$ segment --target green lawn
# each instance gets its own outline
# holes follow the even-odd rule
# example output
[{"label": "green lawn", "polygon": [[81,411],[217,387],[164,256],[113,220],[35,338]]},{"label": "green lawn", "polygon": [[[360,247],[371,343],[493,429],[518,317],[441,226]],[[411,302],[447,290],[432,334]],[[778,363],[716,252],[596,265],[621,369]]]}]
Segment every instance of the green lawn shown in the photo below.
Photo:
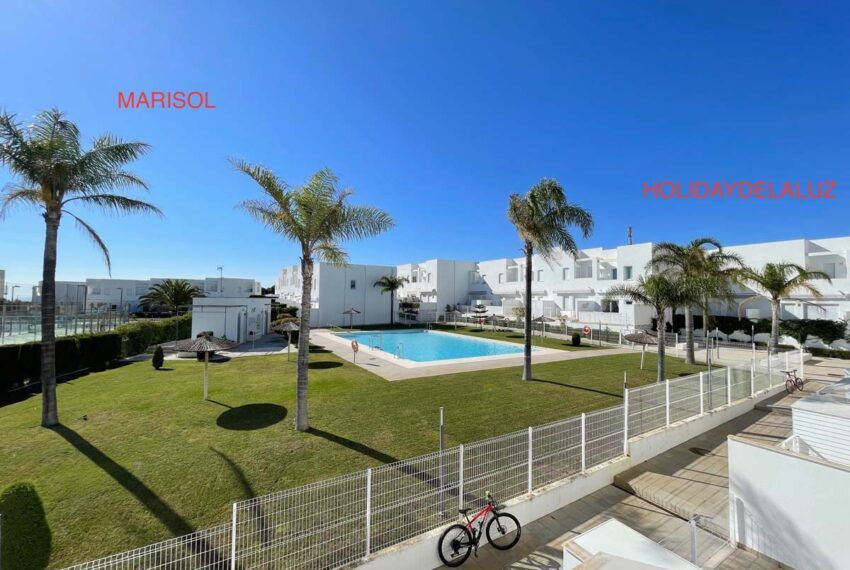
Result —
[{"label": "green lawn", "polygon": [[[434,328],[464,335],[511,342],[522,344],[524,341],[524,335],[520,332],[508,330],[494,330],[486,325],[482,329],[477,327],[458,326],[455,330],[454,325],[435,325]],[[538,347],[565,350],[605,349],[608,345],[590,344],[589,339],[583,338],[581,345],[577,347],[572,345],[571,341],[558,338],[548,337],[542,337],[538,334],[533,335],[533,346]]]},{"label": "green lawn", "polygon": [[[294,363],[282,356],[245,358],[210,365],[210,396],[214,401],[201,401],[202,365],[193,361],[167,362],[168,370],[156,372],[147,361],[75,379],[57,387],[62,427],[53,431],[39,427],[40,397],[0,407],[0,492],[0,510],[4,511],[4,569],[45,567],[57,567],[148,544],[183,532],[228,521],[232,501],[436,450],[438,407],[445,406],[448,445],[454,445],[620,403],[623,370],[629,370],[630,386],[655,380],[655,360],[649,357],[647,370],[638,370],[639,354],[615,355],[535,365],[536,382],[521,382],[518,367],[395,382],[386,381],[319,349],[311,355],[310,416],[314,431],[300,434],[291,427],[294,414]],[[670,376],[697,370],[672,357],[667,364]]]}]

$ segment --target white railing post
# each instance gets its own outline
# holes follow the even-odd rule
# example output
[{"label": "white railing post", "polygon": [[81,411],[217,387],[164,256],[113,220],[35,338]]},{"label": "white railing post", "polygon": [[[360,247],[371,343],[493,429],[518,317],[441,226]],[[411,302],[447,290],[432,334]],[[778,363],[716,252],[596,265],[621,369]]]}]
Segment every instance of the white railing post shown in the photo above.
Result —
[{"label": "white railing post", "polygon": [[767,370],[769,383],[769,387],[773,388],[772,387],[773,383],[772,381],[771,360],[772,356],[771,355],[770,350],[768,347],[767,358]]},{"label": "white railing post", "polygon": [[800,350],[800,377],[805,383],[804,358],[804,350],[803,345],[801,345]]},{"label": "white railing post", "polygon": [[628,441],[629,437],[629,389],[624,389],[624,441],[623,454],[628,457],[629,451]]},{"label": "white railing post", "polygon": [[585,474],[586,468],[586,414],[582,412],[581,417],[581,472]]},{"label": "white railing post", "polygon": [[534,429],[533,431],[529,425],[528,430],[528,494],[531,495],[531,490],[534,486],[534,451],[533,453],[534,445]]},{"label": "white railing post", "polygon": [[675,352],[677,358],[679,355],[679,333],[675,333]]},{"label": "white railing post", "polygon": [[666,423],[666,427],[670,427],[670,383],[668,378],[665,382],[665,401]]},{"label": "white railing post", "polygon": [[464,494],[464,448],[463,444],[459,444],[459,472],[458,493],[458,508],[462,510],[464,502],[463,498]]},{"label": "white railing post", "polygon": [[622,345],[622,330],[620,330],[619,333],[618,344],[621,345]]},{"label": "white railing post", "polygon": [[731,405],[732,400],[731,389],[731,367],[727,367],[727,405]]},{"label": "white railing post", "polygon": [[370,556],[371,546],[371,492],[372,470],[370,467],[366,472],[366,500],[365,523],[365,557]]},{"label": "white railing post", "polygon": [[232,505],[232,519],[231,542],[231,570],[236,570],[237,552],[237,503],[234,502]]},{"label": "white railing post", "polygon": [[785,369],[788,370],[790,369],[790,351],[787,351],[785,354]]},{"label": "white railing post", "polygon": [[755,363],[753,362],[750,367],[750,374],[751,394],[752,398],[755,394]]},{"label": "white railing post", "polygon": [[700,402],[700,415],[704,415],[705,411],[704,406],[704,372],[699,372],[699,380]]}]

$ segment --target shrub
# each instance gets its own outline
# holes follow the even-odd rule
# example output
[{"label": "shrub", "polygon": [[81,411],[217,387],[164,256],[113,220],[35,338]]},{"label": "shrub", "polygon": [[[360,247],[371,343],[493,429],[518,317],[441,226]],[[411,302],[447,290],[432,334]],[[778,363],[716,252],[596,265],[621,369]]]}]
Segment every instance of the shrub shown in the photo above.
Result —
[{"label": "shrub", "polygon": [[174,340],[188,338],[191,334],[191,324],[192,320],[191,313],[182,316],[169,318],[156,321],[138,321],[119,326],[114,330],[124,338],[122,352],[125,357],[143,353],[152,345]]},{"label": "shrub", "polygon": [[576,347],[581,345],[581,337],[580,333],[576,332],[573,332],[571,336],[571,342],[572,346],[576,346]]},{"label": "shrub", "polygon": [[152,365],[157,371],[163,366],[164,362],[164,352],[161,346],[157,346],[153,354],[152,361]]},{"label": "shrub", "polygon": [[[121,335],[112,332],[63,337],[56,340],[56,375],[61,376],[84,369],[102,370],[121,356]],[[19,345],[0,346],[0,392],[7,392],[29,383],[37,383],[41,378],[41,345],[38,341]]]},{"label": "shrub", "polygon": [[827,349],[817,348],[812,347],[808,349],[814,357],[815,356],[829,357],[850,360],[850,350]]}]

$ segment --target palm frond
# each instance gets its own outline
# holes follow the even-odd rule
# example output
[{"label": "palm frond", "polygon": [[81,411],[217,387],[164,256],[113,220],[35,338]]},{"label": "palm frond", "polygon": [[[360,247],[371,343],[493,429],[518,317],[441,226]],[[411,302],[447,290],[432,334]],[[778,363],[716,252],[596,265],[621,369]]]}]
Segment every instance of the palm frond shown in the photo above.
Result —
[{"label": "palm frond", "polygon": [[63,205],[67,204],[73,201],[78,201],[82,204],[87,205],[95,205],[105,210],[109,213],[117,214],[140,213],[154,214],[163,218],[163,213],[156,207],[146,202],[139,200],[119,195],[111,194],[89,194],[76,196],[64,200]]},{"label": "palm frond", "polygon": [[71,212],[63,209],[63,213],[71,216],[75,221],[78,227],[83,230],[92,241],[102,252],[110,276],[111,278],[111,262],[109,250],[97,232],[88,224],[80,218]]},{"label": "palm frond", "polygon": [[4,219],[9,211],[17,205],[39,206],[43,206],[42,195],[39,189],[19,187],[8,187],[0,197],[0,219]]}]

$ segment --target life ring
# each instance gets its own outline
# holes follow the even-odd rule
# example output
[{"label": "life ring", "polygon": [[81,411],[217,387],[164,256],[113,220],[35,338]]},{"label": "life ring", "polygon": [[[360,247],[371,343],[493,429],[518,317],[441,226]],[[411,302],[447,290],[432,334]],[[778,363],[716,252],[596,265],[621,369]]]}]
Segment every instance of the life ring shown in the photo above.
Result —
[{"label": "life ring", "polygon": [[356,354],[359,350],[359,344],[357,340],[355,339],[351,341],[351,347],[352,349]]},{"label": "life ring", "polygon": [[585,325],[583,328],[583,332],[585,335],[589,335],[591,332],[591,328],[589,325]]}]

